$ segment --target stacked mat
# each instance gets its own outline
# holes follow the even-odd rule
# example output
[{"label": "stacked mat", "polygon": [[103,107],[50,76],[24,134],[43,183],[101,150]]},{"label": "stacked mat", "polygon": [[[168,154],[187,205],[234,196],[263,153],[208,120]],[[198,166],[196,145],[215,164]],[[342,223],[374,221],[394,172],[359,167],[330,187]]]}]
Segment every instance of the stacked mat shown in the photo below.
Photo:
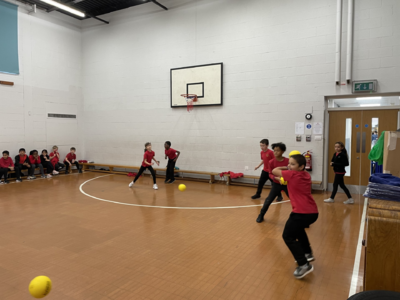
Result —
[{"label": "stacked mat", "polygon": [[363,196],[370,198],[386,200],[395,201],[400,201],[400,178],[394,176],[390,174],[373,174],[369,179],[369,183],[365,192]]}]

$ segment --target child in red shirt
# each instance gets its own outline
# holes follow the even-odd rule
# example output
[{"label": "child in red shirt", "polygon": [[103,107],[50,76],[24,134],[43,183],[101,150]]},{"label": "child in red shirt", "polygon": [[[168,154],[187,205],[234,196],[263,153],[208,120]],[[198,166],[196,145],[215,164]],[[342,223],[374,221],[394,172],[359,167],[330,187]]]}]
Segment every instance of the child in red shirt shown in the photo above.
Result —
[{"label": "child in red shirt", "polygon": [[[11,171],[14,170],[14,164],[12,160],[9,156],[9,151],[6,150],[2,152],[3,157],[0,160],[0,184],[9,184],[8,177],[8,171],[11,170]],[[4,181],[1,181],[1,179],[4,175]]]},{"label": "child in red shirt", "polygon": [[76,164],[75,165],[79,173],[82,173],[82,171],[78,162],[77,160],[76,162],[76,156],[75,151],[76,153],[76,148],[72,147],[70,149],[70,153],[68,153],[64,161],[65,167],[66,165],[66,170],[65,174],[69,174],[69,169],[72,164]]},{"label": "child in red shirt", "polygon": [[175,165],[178,158],[180,154],[180,151],[174,150],[176,149],[171,148],[171,143],[170,141],[166,141],[164,145],[165,149],[165,159],[169,158],[167,166],[165,183],[173,184],[171,183],[175,182],[174,172],[175,174]]},{"label": "child in red shirt", "polygon": [[[268,149],[269,144],[269,140],[268,139],[264,139],[260,141],[261,155],[261,160],[260,164],[254,169],[256,170],[262,165],[264,165],[263,169],[261,173],[256,194],[251,197],[253,199],[257,199],[261,197],[262,190],[266,182],[270,179],[272,185],[274,183],[273,182],[269,175],[270,170],[269,167],[269,161],[273,159],[274,159],[274,153],[272,150]],[[276,194],[277,198],[278,196],[277,201],[282,201],[282,196],[280,191]]]},{"label": "child in red shirt", "polygon": [[[41,178],[46,178],[45,174],[44,176],[44,171],[42,163],[41,165],[41,160],[38,154],[38,152],[37,150],[33,150],[31,155],[29,156],[29,160],[32,167],[31,168],[29,172],[28,180],[32,179],[36,179],[36,177],[34,175],[35,168],[39,168],[41,173]],[[51,176],[52,175],[49,175],[49,179]]]},{"label": "child in red shirt", "polygon": [[153,168],[152,167],[153,163],[152,162],[153,159],[155,161],[157,165],[159,165],[159,161],[157,161],[154,157],[156,152],[152,151],[152,147],[150,142],[145,143],[145,149],[144,158],[141,166],[139,170],[139,171],[134,179],[129,185],[130,189],[132,187],[137,180],[147,168],[151,173],[153,180],[153,189],[157,190],[158,188],[157,184],[156,183],[156,176]]},{"label": "child in red shirt", "polygon": [[298,265],[293,275],[298,279],[302,278],[313,271],[313,266],[308,262],[314,260],[309,241],[305,230],[318,219],[318,208],[311,194],[311,187],[312,183],[310,175],[304,171],[306,160],[303,155],[293,155],[289,160],[289,166],[275,168],[272,172],[279,180],[281,176],[287,183],[288,189],[291,196],[290,200],[292,207],[292,212],[286,223],[282,236],[285,242],[295,259]]},{"label": "child in red shirt", "polygon": [[[271,172],[269,175],[272,185],[270,192],[267,198],[265,199],[264,204],[256,221],[256,222],[260,223],[264,221],[264,217],[269,207],[274,200],[277,196],[282,198],[281,191],[283,191],[289,196],[288,190],[286,185],[281,185],[280,181],[276,179]],[[269,169],[271,171],[277,167],[283,167],[281,166],[287,167],[289,162],[289,158],[283,157],[283,155],[286,150],[286,145],[282,143],[276,143],[271,145],[272,147],[275,158],[269,161]]]},{"label": "child in red shirt", "polygon": [[[52,165],[54,170],[57,171],[58,171],[64,167],[64,164],[60,163],[59,160],[60,156],[58,152],[58,148],[57,146],[53,146],[52,151],[49,156],[50,156],[50,161]],[[54,172],[53,173],[54,175]]]}]

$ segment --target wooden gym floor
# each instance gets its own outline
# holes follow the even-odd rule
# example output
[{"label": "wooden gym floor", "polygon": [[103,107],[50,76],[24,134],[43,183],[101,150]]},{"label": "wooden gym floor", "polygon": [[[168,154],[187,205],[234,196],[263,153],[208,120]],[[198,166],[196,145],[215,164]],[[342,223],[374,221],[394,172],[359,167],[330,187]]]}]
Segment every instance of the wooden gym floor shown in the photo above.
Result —
[{"label": "wooden gym floor", "polygon": [[[266,216],[266,222],[259,224],[255,222],[259,209],[260,200],[252,201],[249,197],[255,193],[255,188],[177,180],[175,184],[165,185],[162,178],[158,178],[159,190],[154,191],[150,177],[142,177],[131,190],[127,187],[131,179],[125,176],[86,172],[82,174],[73,174],[0,186],[0,299],[32,299],[27,290],[30,280],[39,275],[47,275],[53,280],[53,289],[46,299],[80,299],[84,300],[121,299],[289,299],[303,300],[308,299],[348,299],[363,206],[363,197],[355,196],[356,204],[349,206],[342,204],[345,194],[338,194],[336,204],[323,204],[327,194],[315,194],[320,212],[319,220],[307,231],[317,260],[313,263],[315,271],[301,280],[296,280],[292,274],[296,266],[294,260],[280,236],[291,209],[289,201],[272,205]],[[177,188],[179,183],[185,183],[188,189],[182,193]],[[358,291],[362,283],[361,276],[358,280]],[[263,200],[270,190],[264,189]],[[91,197],[114,201],[106,202]],[[250,206],[239,208],[226,207]]]}]

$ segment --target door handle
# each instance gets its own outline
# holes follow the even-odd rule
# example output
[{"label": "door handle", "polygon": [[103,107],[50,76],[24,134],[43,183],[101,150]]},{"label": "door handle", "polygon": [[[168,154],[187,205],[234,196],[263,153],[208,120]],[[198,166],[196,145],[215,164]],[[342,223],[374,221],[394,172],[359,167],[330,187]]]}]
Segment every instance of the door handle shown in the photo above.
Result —
[{"label": "door handle", "polygon": [[360,153],[360,132],[357,132],[356,140],[357,138],[356,145],[356,153]]},{"label": "door handle", "polygon": [[366,147],[366,132],[363,132],[362,135],[362,153],[365,153]]}]

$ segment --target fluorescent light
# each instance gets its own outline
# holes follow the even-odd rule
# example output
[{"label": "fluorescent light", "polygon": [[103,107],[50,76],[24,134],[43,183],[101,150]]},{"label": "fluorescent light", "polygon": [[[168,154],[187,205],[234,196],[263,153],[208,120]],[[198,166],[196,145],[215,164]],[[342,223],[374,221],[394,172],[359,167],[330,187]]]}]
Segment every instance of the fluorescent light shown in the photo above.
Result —
[{"label": "fluorescent light", "polygon": [[380,100],[383,98],[381,97],[359,97],[361,98],[356,98],[356,100]]},{"label": "fluorescent light", "polygon": [[77,15],[81,17],[85,17],[85,14],[77,10],[71,8],[60,3],[56,2],[52,0],[41,0],[41,1],[54,6],[61,9],[71,13]]},{"label": "fluorescent light", "polygon": [[381,104],[360,104],[361,107],[372,107],[381,106]]}]

